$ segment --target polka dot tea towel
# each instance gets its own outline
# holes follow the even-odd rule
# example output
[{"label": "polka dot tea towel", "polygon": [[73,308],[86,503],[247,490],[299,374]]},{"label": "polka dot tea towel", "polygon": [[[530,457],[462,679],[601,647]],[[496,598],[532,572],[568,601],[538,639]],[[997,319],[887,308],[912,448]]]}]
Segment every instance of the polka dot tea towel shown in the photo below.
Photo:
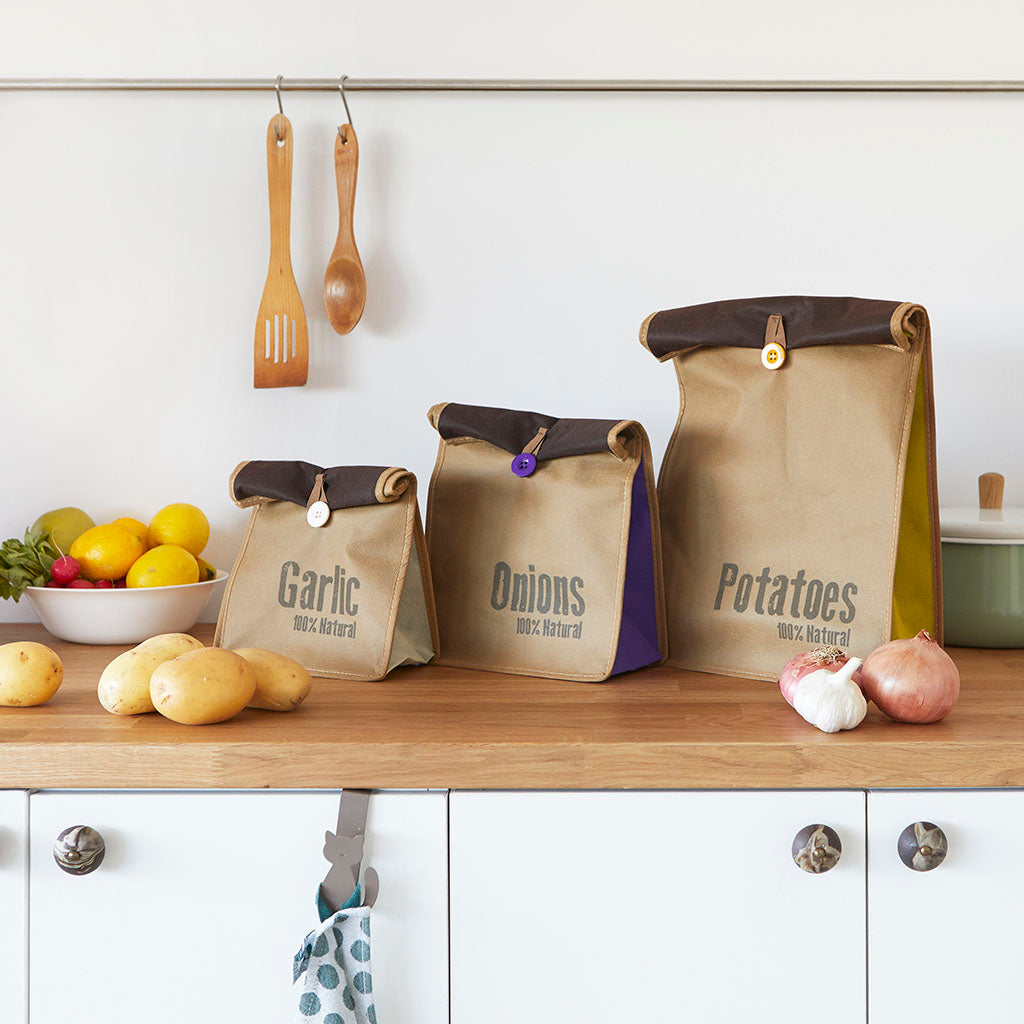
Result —
[{"label": "polka dot tea towel", "polygon": [[370,954],[370,907],[362,906],[343,909],[327,917],[318,928],[308,934],[295,960],[293,971],[293,990],[297,1006],[296,1024],[377,1024],[374,1004]]}]

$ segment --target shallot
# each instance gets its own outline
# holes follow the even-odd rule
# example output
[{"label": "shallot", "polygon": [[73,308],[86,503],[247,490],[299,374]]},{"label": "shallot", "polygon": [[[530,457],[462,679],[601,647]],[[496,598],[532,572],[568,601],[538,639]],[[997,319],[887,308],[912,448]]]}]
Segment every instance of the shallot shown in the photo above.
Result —
[{"label": "shallot", "polygon": [[940,721],[950,712],[958,698],[960,686],[959,672],[954,662],[928,632],[922,630],[914,638],[895,640],[878,647],[865,661],[862,670],[862,683],[865,694],[887,715],[896,721],[912,723],[928,723]]},{"label": "shallot", "polygon": [[[803,677],[812,672],[821,669],[830,672],[838,672],[850,658],[841,648],[829,645],[796,655],[784,666],[780,674],[779,683],[780,689],[787,702],[792,706],[794,702],[794,692],[797,685]],[[860,673],[856,670],[852,676],[854,682],[860,683]]]}]

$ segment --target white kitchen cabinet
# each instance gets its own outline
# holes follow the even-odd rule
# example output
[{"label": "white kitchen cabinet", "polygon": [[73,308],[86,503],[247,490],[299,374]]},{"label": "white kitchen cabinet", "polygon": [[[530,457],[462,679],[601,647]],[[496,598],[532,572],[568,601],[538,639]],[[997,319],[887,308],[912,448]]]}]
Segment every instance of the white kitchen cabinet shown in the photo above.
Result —
[{"label": "white kitchen cabinet", "polygon": [[[868,795],[869,875],[869,996],[871,1024],[901,1024],[924,1017],[932,1024],[981,1020],[1004,1021],[1020,1019],[1020,960],[1019,907],[1022,897],[1021,853],[1024,849],[1024,791],[921,790],[872,792]],[[944,860],[931,871],[919,872],[906,867],[897,854],[897,839],[905,827],[919,821],[934,823],[946,833],[948,851]]]},{"label": "white kitchen cabinet", "polygon": [[[338,793],[174,792],[44,792],[31,796],[30,985],[32,1024],[62,1024],[70,1020],[116,1024],[211,1024],[228,1021],[250,1024],[281,1024],[296,1018],[298,993],[292,991],[292,960],[307,932],[317,924],[314,893],[328,866],[322,855],[324,832],[336,827]],[[382,1024],[448,1024],[447,794],[386,792],[371,797],[364,864],[372,864],[381,876],[380,898],[372,913],[372,963],[375,1001]],[[52,856],[53,840],[65,827],[84,824],[99,830],[106,842],[105,860],[95,872],[78,878],[60,871]]]},{"label": "white kitchen cabinet", "polygon": [[0,790],[0,1021],[21,1024],[27,1020],[27,916],[26,903],[28,876],[28,798],[25,792]]},{"label": "white kitchen cabinet", "polygon": [[[865,1017],[865,793],[859,792],[639,792],[451,793],[450,801],[452,1024],[550,1024],[577,1021],[593,1024],[620,1024],[624,1021],[785,1022],[807,1012],[837,1024],[863,1024]],[[791,856],[792,840],[803,825],[832,825],[842,840],[842,857],[832,870],[817,875],[799,870]]]}]

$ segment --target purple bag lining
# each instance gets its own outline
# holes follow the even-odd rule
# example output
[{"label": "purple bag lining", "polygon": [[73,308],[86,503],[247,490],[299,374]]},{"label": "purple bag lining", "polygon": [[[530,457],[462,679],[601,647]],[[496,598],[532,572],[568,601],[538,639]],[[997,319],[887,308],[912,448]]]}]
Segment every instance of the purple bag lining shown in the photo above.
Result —
[{"label": "purple bag lining", "polygon": [[617,651],[611,674],[615,675],[660,661],[662,657],[658,643],[657,614],[655,590],[653,543],[647,487],[643,464],[636,471],[632,485],[630,523],[627,542],[627,552],[622,611]]}]

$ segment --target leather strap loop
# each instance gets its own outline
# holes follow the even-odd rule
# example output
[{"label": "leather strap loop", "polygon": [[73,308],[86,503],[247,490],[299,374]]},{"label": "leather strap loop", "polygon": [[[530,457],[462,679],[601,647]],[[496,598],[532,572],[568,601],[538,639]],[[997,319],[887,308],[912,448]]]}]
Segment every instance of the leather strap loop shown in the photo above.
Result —
[{"label": "leather strap loop", "polygon": [[775,343],[786,349],[786,337],[782,314],[771,314],[767,321],[765,333],[765,345]]},{"label": "leather strap loop", "polygon": [[320,501],[326,502],[326,493],[324,485],[324,472],[320,472],[316,476],[314,484],[306,503],[306,509],[310,508],[315,502]]}]

